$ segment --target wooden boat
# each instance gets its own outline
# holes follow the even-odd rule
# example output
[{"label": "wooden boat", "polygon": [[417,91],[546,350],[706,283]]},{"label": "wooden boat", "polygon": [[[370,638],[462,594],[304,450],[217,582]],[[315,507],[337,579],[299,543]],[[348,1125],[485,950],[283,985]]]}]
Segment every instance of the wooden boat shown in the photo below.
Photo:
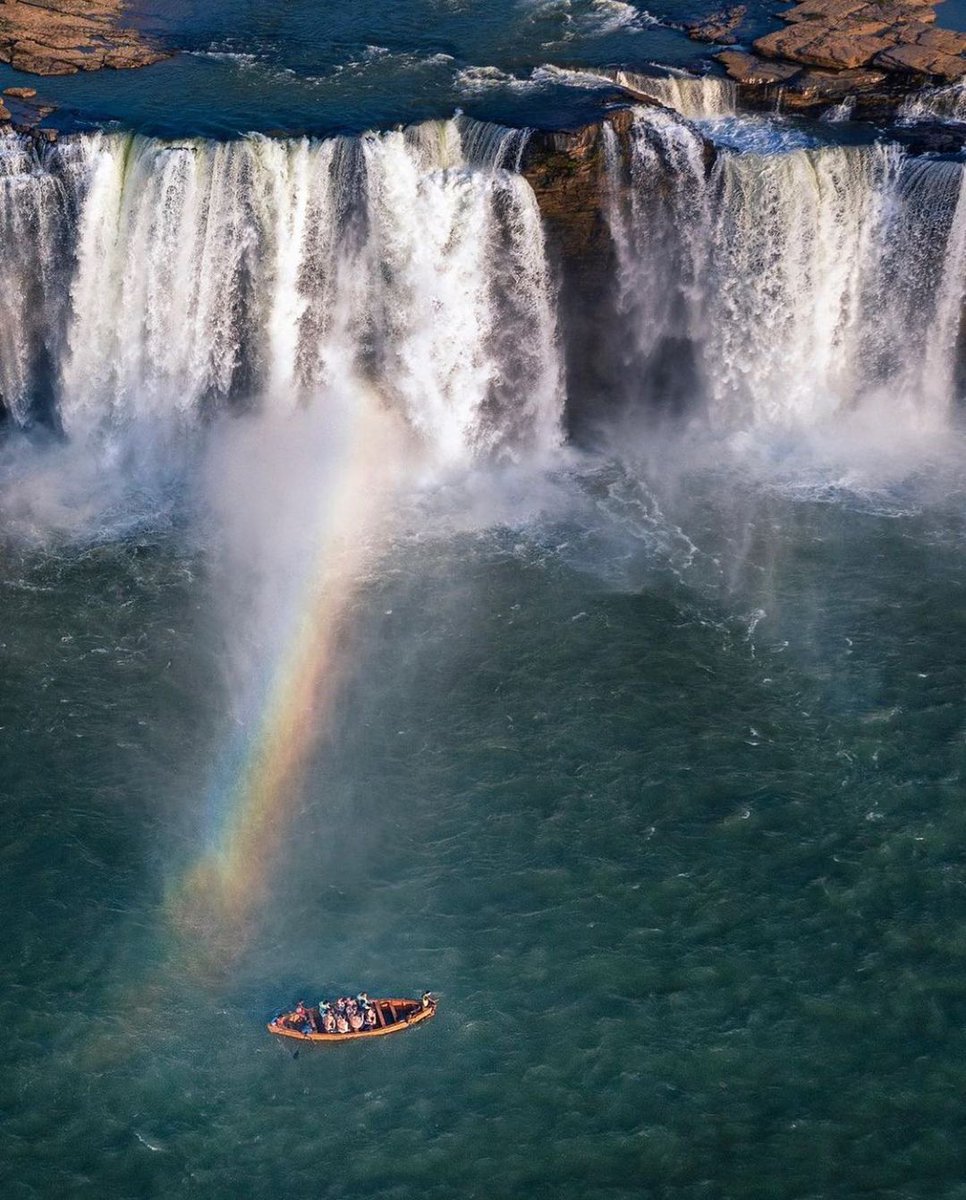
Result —
[{"label": "wooden boat", "polygon": [[[375,1038],[402,1031],[427,1020],[434,1016],[436,1011],[436,1000],[427,994],[425,999],[380,998],[368,1001],[375,1011],[377,1025],[373,1028],[343,1033],[303,1032],[286,1024],[295,1014],[291,1012],[277,1014],[266,1027],[271,1034],[304,1042],[329,1043]],[[321,1021],[318,1008],[314,1007],[307,1010],[315,1027],[321,1031]]]}]

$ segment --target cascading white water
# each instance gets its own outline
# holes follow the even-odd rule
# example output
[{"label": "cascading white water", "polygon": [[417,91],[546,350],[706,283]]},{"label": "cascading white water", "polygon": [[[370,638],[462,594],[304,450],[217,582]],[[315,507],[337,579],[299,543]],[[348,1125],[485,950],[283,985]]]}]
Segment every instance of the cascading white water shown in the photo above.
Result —
[{"label": "cascading white water", "polygon": [[736,84],[729,79],[710,76],[691,75],[684,72],[672,72],[658,77],[620,70],[611,73],[616,83],[634,93],[648,97],[692,120],[706,119],[731,115],[736,112],[737,96]]},{"label": "cascading white water", "polygon": [[687,338],[701,335],[694,322],[700,314],[694,295],[702,280],[708,248],[707,232],[710,215],[704,144],[693,128],[662,109],[637,109],[631,133],[631,152],[625,166],[616,134],[610,125],[604,125],[604,144],[609,184],[607,200],[608,215],[617,253],[619,307],[628,317],[636,354],[649,357],[665,338]]},{"label": "cascading white water", "polygon": [[[357,377],[373,387],[441,459],[548,448],[560,440],[561,382],[554,305],[537,202],[523,178],[503,168],[518,159],[526,134],[459,120],[357,139],[169,143],[100,133],[72,140],[44,165],[11,157],[0,213],[6,300],[46,281],[56,238],[61,260],[73,258],[66,315],[45,304],[49,341],[58,343],[53,372],[59,421],[71,437],[98,435],[142,420],[191,422],[230,396],[276,411],[306,403],[333,384]],[[15,322],[6,323],[2,351],[4,396],[16,418],[25,419],[30,398],[29,339]]]},{"label": "cascading white water", "polygon": [[14,136],[0,137],[0,398],[17,421],[24,421],[28,414],[32,374],[38,369],[41,354],[56,354],[55,337],[62,300],[58,264],[69,248],[67,232],[71,221],[70,155],[63,156],[64,173],[49,173],[33,146]]},{"label": "cascading white water", "polygon": [[[630,136],[632,199],[610,213],[621,277],[622,308],[629,314],[638,350],[637,374],[668,336],[687,337],[698,367],[696,383],[713,424],[732,428],[767,423],[814,424],[831,414],[873,402],[902,419],[928,426],[944,420],[953,399],[956,348],[966,273],[966,202],[962,198],[964,171],[959,163],[909,159],[895,146],[824,147],[770,155],[719,153],[712,171],[705,170],[697,131],[644,108],[637,112]],[[609,167],[619,187],[619,165],[612,153]],[[676,311],[674,328],[669,328],[668,312]]]},{"label": "cascading white water", "polygon": [[933,120],[949,121],[959,123],[966,123],[966,85],[963,81],[936,88],[927,88],[911,93],[902,104],[899,113],[900,119],[908,123]]},{"label": "cascading white water", "polygon": [[[442,462],[551,448],[561,438],[562,388],[554,297],[535,194],[516,171],[527,134],[459,119],[354,139],[170,143],[112,134],[79,136],[41,154],[16,136],[0,142],[0,387],[7,412],[23,424],[44,393],[71,439],[102,438],[138,424],[189,426],[230,401],[279,413],[316,402],[331,387],[356,380],[380,397]],[[711,423],[724,429],[771,423],[805,425],[870,402],[919,425],[943,421],[954,395],[966,262],[966,202],[961,164],[908,157],[895,147],[822,147],[767,154],[718,151],[714,165],[699,128],[664,108],[636,109],[626,148],[605,124],[604,143],[610,191],[606,206],[617,254],[617,304],[629,335],[615,340],[634,399],[704,406]]]}]

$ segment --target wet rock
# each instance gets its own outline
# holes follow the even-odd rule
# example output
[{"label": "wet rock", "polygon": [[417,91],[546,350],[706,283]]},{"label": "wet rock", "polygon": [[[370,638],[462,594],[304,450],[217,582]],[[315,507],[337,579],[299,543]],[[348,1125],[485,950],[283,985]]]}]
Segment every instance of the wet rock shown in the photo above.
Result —
[{"label": "wet rock", "polygon": [[20,70],[42,75],[70,74],[109,67],[121,69],[148,65],[165,56],[159,49],[150,45],[134,30],[121,27],[119,23],[123,0],[0,0],[0,59]]},{"label": "wet rock", "polygon": [[734,33],[745,17],[748,8],[744,5],[737,5],[713,13],[701,20],[685,23],[690,39],[713,43],[728,43],[732,41]]},{"label": "wet rock", "polygon": [[[629,177],[622,183],[607,169],[613,165],[607,150],[617,148],[619,161],[625,164],[630,160],[629,140],[635,114],[627,108],[609,112],[604,121],[566,132],[534,132],[524,152],[520,170],[533,188],[542,217],[549,256],[561,286],[559,313],[566,364],[568,395],[597,398],[618,395],[621,382],[614,365],[622,362],[621,331],[614,280],[617,269],[615,247],[607,214],[623,186],[630,186]],[[705,168],[710,171],[716,153],[712,143],[693,130],[703,143]],[[665,108],[656,102],[651,107]]]},{"label": "wet rock", "polygon": [[785,22],[815,21],[831,27],[840,27],[845,24],[864,20],[878,20],[890,27],[908,20],[935,20],[935,15],[932,10],[937,0],[885,0],[878,4],[874,0],[806,0],[781,15]]},{"label": "wet rock", "polygon": [[946,54],[915,44],[903,44],[888,48],[879,53],[874,60],[875,64],[889,70],[911,73],[926,78],[937,78],[947,82],[955,81],[966,75],[966,58]]},{"label": "wet rock", "polygon": [[945,81],[956,80],[966,75],[966,36],[954,31],[935,28],[934,0],[805,0],[782,15],[787,26],[754,41],[754,50],[763,57],[820,69],[844,71],[872,66],[890,72]]},{"label": "wet rock", "polygon": [[803,22],[757,39],[753,48],[764,57],[783,59],[805,65],[829,68],[849,69],[866,65],[878,54],[890,48],[895,42],[882,36],[860,34],[815,26],[813,22]]},{"label": "wet rock", "polygon": [[740,85],[755,87],[783,84],[800,73],[800,69],[797,65],[765,60],[744,52],[736,51],[725,51],[714,56],[724,67],[728,75]]},{"label": "wet rock", "polygon": [[822,107],[839,103],[849,97],[860,98],[863,94],[877,91],[887,79],[887,72],[861,68],[836,72],[817,70],[806,70],[799,73],[783,94],[783,107],[796,108]]},{"label": "wet rock", "polygon": [[11,119],[11,115],[10,111],[0,99],[0,122],[6,122]]},{"label": "wet rock", "polygon": [[26,100],[31,99],[37,95],[36,89],[29,87],[9,87],[3,90],[3,95],[17,99]]}]

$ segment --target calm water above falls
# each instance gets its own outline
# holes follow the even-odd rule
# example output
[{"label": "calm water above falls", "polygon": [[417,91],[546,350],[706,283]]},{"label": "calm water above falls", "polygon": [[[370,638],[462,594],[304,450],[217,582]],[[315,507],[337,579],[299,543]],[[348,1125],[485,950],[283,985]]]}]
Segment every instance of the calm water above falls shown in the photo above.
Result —
[{"label": "calm water above falls", "polygon": [[[190,143],[86,134],[39,161],[11,142],[0,157],[0,384],[8,414],[0,458],[0,755],[5,1062],[0,1167],[4,1196],[503,1197],[955,1197],[962,1191],[964,1056],[963,710],[966,667],[963,447],[956,321],[966,275],[966,217],[959,164],[915,161],[883,146],[828,146],[770,120],[747,121],[688,99],[697,118],[737,152],[699,174],[693,129],[643,109],[609,168],[632,189],[611,210],[620,351],[608,396],[568,392],[558,302],[534,201],[503,132],[453,120],[355,141]],[[429,985],[442,999],[434,1023],[383,1044],[292,1056],[264,1033],[265,1017],[291,999],[358,988],[415,993]]]}]

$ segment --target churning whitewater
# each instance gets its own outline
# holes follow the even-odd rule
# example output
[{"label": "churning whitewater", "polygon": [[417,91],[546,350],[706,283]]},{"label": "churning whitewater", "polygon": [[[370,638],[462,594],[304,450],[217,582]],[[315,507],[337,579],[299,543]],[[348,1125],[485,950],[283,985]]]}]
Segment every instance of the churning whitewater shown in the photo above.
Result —
[{"label": "churning whitewater", "polygon": [[229,399],[283,412],[335,383],[354,377],[372,382],[439,458],[551,448],[560,438],[561,385],[553,301],[536,201],[523,179],[500,165],[519,152],[520,134],[452,121],[361,139],[168,143],[103,133],[77,138],[38,159],[28,145],[7,138],[2,157],[3,324],[2,391],[7,408],[20,424],[29,420],[49,378],[57,421],[71,438],[100,435],[138,421],[194,420]]},{"label": "churning whitewater", "polygon": [[[337,381],[359,378],[377,390],[439,462],[547,452],[560,443],[568,403],[559,347],[556,284],[533,191],[518,170],[527,134],[459,119],[354,139],[166,142],[117,134],[82,135],[40,152],[27,140],[5,137],[0,155],[0,389],[6,409],[18,425],[49,419],[71,439],[108,438],[134,423],[190,423],[229,404],[281,413],[309,401]],[[776,423],[810,425],[869,403],[920,426],[942,424],[953,396],[959,316],[966,276],[966,210],[961,163],[909,157],[895,145],[779,147],[770,153],[714,144],[722,121],[734,142],[733,96],[722,85],[670,78],[663,91],[699,120],[691,122],[663,108],[639,107],[626,140],[605,123],[607,215],[617,262],[613,281],[627,390],[644,410],[670,378],[687,411],[724,430]]]},{"label": "churning whitewater", "polygon": [[954,395],[956,350],[966,275],[966,204],[962,163],[911,158],[892,144],[851,147],[828,145],[777,154],[719,152],[709,168],[707,143],[696,127],[658,109],[639,109],[631,128],[629,154],[624,158],[615,133],[606,129],[611,193],[610,216],[619,267],[619,303],[633,330],[632,370],[644,377],[670,342],[679,361],[689,362],[712,424],[725,430],[764,425],[818,425],[834,414],[872,404],[904,424],[939,427],[946,421]]}]

